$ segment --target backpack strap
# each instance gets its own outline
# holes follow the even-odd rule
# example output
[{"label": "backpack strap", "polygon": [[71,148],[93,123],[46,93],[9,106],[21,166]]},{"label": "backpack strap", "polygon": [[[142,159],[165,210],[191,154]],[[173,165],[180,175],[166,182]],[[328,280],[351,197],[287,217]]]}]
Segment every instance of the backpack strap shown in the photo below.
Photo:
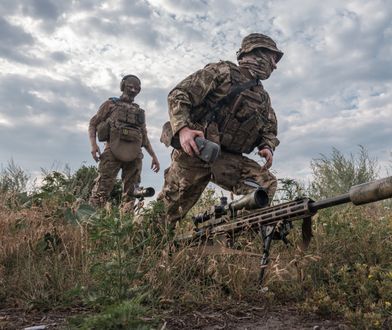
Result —
[{"label": "backpack strap", "polygon": [[[108,100],[112,102],[115,106],[120,100],[120,97],[110,97]],[[114,107],[111,107],[110,110],[107,115],[105,121],[109,120],[109,119],[112,114],[114,110]]]}]

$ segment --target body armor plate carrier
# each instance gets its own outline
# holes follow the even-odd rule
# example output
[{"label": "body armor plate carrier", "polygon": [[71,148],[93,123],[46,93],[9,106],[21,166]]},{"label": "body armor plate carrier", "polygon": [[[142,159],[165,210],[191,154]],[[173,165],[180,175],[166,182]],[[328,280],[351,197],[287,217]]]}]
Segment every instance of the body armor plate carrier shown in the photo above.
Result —
[{"label": "body armor plate carrier", "polygon": [[[222,149],[234,153],[244,153],[248,154],[262,142],[262,135],[268,109],[270,105],[269,97],[260,82],[256,87],[254,84],[248,88],[243,90],[228,102],[214,111],[213,119],[209,123],[207,118],[207,126],[212,126],[216,125],[217,132],[219,135],[219,141],[214,140],[220,143]],[[230,72],[233,89],[250,80],[242,74],[237,66],[231,63],[227,62],[230,68]],[[207,139],[209,131],[215,130],[207,128]]]},{"label": "body armor plate carrier", "polygon": [[110,148],[113,154],[118,160],[126,162],[132,161],[138,157],[141,151],[143,140],[143,136],[142,129],[145,123],[145,115],[144,110],[140,108],[137,104],[124,102],[112,99],[114,106],[108,119],[110,126],[110,138],[109,142]]}]

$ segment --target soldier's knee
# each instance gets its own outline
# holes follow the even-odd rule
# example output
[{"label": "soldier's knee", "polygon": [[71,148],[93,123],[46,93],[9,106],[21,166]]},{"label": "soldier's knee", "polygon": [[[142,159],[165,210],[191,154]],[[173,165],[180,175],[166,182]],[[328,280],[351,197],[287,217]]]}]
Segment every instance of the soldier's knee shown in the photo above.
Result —
[{"label": "soldier's knee", "polygon": [[278,183],[277,178],[271,173],[269,173],[268,187],[267,191],[270,198],[272,201],[273,196],[274,196],[277,189]]}]

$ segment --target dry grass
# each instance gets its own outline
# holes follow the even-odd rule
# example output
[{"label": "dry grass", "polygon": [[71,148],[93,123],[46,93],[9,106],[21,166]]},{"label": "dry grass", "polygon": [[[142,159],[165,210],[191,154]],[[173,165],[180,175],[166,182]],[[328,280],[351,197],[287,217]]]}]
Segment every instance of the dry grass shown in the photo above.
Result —
[{"label": "dry grass", "polygon": [[[0,306],[16,306],[26,309],[34,308],[47,309],[57,306],[88,305],[102,311],[102,315],[87,320],[80,328],[115,328],[136,320],[138,325],[145,326],[147,310],[178,306],[196,308],[201,305],[210,306],[231,302],[258,303],[263,302],[270,305],[291,304],[307,313],[315,313],[325,318],[343,317],[354,329],[392,328],[392,203],[388,201],[357,208],[344,206],[319,212],[313,223],[314,238],[307,252],[299,249],[301,235],[297,224],[289,236],[295,247],[287,248],[280,242],[274,242],[271,252],[271,259],[262,289],[258,284],[262,243],[258,233],[248,233],[236,239],[234,251],[223,246],[177,247],[170,237],[157,226],[162,209],[156,203],[146,210],[142,224],[134,224],[132,217],[120,216],[116,207],[100,211],[87,221],[73,221],[73,213],[77,207],[77,199],[87,198],[96,173],[95,168],[82,167],[73,175],[68,176],[58,172],[49,173],[33,202],[26,203],[28,193],[23,193],[24,173],[13,163],[0,176]],[[352,184],[374,179],[375,165],[362,147],[358,161],[352,156],[348,159],[334,149],[331,159],[324,157],[311,163],[316,178],[309,189],[318,199],[347,191]],[[282,200],[295,198],[303,189],[292,180],[285,180],[280,193]],[[194,213],[202,212],[218,202],[213,191],[207,190],[194,209]]]},{"label": "dry grass", "polygon": [[89,265],[88,255],[89,251],[89,241],[84,227],[69,224],[62,220],[54,219],[50,209],[46,206],[40,207],[33,207],[29,209],[11,210],[3,204],[0,204],[0,249],[1,281],[0,302],[27,308],[34,306],[50,306],[64,302],[66,293],[76,286],[88,281]]},{"label": "dry grass", "polygon": [[[142,225],[136,226],[117,217],[115,209],[96,220],[95,224],[69,224],[58,214],[59,207],[49,201],[39,206],[11,211],[4,203],[0,208],[0,304],[19,306],[25,308],[49,308],[57,305],[78,304],[90,301],[104,303],[100,298],[113,295],[119,287],[124,295],[115,296],[119,299],[147,293],[143,303],[153,307],[180,305],[186,306],[215,305],[228,301],[239,302],[263,301],[270,304],[290,303],[295,304],[305,312],[313,312],[325,317],[341,316],[359,328],[364,327],[365,321],[377,329],[390,322],[392,298],[392,238],[392,217],[388,203],[380,203],[367,207],[343,207],[334,212],[322,212],[314,220],[314,238],[308,251],[303,251],[296,247],[287,248],[280,242],[274,242],[271,259],[263,288],[258,287],[258,279],[262,242],[256,234],[243,235],[237,242],[238,249],[232,250],[222,246],[178,247],[156,228],[153,220],[146,219]],[[300,243],[299,225],[289,235],[295,247]],[[93,271],[98,263],[101,267],[99,272]]]}]

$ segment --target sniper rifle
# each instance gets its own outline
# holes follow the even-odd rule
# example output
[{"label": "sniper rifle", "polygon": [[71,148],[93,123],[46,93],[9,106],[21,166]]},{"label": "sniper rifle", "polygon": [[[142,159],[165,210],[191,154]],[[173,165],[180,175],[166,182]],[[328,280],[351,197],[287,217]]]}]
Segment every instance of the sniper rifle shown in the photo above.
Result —
[{"label": "sniper rifle", "polygon": [[311,220],[318,210],[350,202],[355,205],[361,205],[386,199],[392,197],[392,176],[382,179],[353,186],[348,193],[318,201],[305,197],[277,205],[267,206],[269,202],[267,194],[261,186],[251,193],[228,204],[226,197],[221,197],[221,204],[216,206],[211,210],[193,217],[195,227],[192,232],[176,236],[175,241],[193,244],[212,241],[217,237],[224,237],[228,242],[232,242],[235,236],[250,230],[260,232],[263,238],[263,254],[261,260],[261,270],[259,280],[262,284],[265,269],[268,263],[270,246],[273,240],[281,240],[288,245],[287,235],[292,227],[292,221],[303,220],[302,227],[302,234],[305,248],[309,245],[311,237]]}]

